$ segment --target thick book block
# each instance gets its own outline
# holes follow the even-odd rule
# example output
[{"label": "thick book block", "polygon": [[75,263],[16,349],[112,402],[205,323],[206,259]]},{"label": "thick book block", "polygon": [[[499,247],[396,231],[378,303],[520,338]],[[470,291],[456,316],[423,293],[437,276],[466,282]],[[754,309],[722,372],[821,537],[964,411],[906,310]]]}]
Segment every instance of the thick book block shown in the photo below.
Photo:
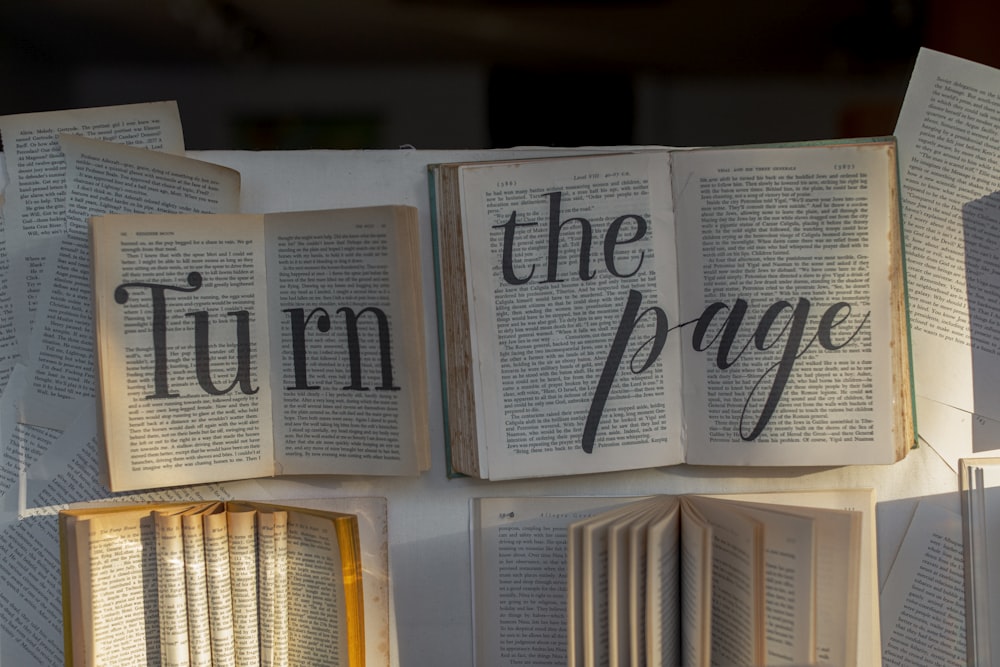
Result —
[{"label": "thick book block", "polygon": [[430,170],[449,459],[452,471],[488,479],[574,474],[688,463],[716,465],[831,465],[896,462],[915,443],[895,145],[891,139],[808,145],[638,152],[513,161],[432,165]]}]

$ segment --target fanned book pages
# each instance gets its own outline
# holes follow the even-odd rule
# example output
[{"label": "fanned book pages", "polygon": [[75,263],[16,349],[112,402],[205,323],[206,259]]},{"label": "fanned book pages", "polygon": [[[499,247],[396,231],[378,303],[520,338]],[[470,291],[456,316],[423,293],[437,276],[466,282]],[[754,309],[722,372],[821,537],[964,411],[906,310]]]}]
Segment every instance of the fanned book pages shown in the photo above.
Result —
[{"label": "fanned book pages", "polygon": [[103,444],[107,481],[113,491],[288,474],[413,475],[429,467],[428,403],[416,209],[404,206],[379,207],[255,215],[112,215],[91,219],[95,312]]},{"label": "fanned book pages", "polygon": [[[309,665],[323,664],[362,667],[366,665],[366,620],[375,620],[374,632],[383,639],[387,626],[386,595],[366,597],[363,582],[368,571],[377,579],[387,580],[387,562],[369,556],[381,550],[377,534],[359,529],[359,515],[328,510],[315,500],[307,507],[243,501],[100,506],[63,510],[59,520],[63,578],[64,626],[67,663],[78,667],[90,665]],[[383,613],[369,613],[365,604],[372,599]],[[380,658],[367,664],[389,664]],[[374,505],[361,503],[364,512]]]},{"label": "fanned book pages", "polygon": [[795,665],[818,664],[869,666],[880,664],[874,492],[868,489],[719,495],[656,496],[641,498],[476,498],[472,508],[473,577],[477,664],[504,667],[518,664],[622,667],[626,665]]},{"label": "fanned book pages", "polygon": [[450,471],[487,479],[574,474],[677,464],[800,466],[888,463],[901,459],[915,443],[895,143],[889,138],[805,145],[656,151],[501,162],[431,165],[430,172]]}]

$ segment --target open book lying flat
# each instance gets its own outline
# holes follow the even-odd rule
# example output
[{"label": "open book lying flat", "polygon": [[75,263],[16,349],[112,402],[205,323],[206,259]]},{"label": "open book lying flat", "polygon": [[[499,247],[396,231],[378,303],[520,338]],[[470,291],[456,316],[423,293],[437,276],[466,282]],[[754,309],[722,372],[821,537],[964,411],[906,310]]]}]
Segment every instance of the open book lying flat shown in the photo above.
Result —
[{"label": "open book lying flat", "polygon": [[833,465],[895,462],[915,443],[902,257],[895,143],[891,139],[809,145],[639,152],[499,162],[432,165],[430,169],[450,471],[491,479],[584,473],[688,463],[719,465]]},{"label": "open book lying flat", "polygon": [[108,486],[114,491],[287,474],[413,475],[429,467],[428,403],[416,208],[404,206],[379,207],[255,215],[107,215],[90,220],[103,451]]},{"label": "open book lying flat", "polygon": [[[389,605],[385,499],[377,498],[342,498],[293,501],[286,505],[252,502],[153,503],[138,505],[104,504],[61,511],[60,526],[67,664],[120,666],[143,664],[209,666],[213,664],[294,665],[334,664],[355,667],[388,664]],[[366,642],[369,632],[377,641]]]},{"label": "open book lying flat", "polygon": [[643,498],[480,498],[471,507],[477,664],[504,667],[520,664],[622,667],[626,665],[795,665],[818,664],[870,666],[880,664],[874,491],[864,489],[719,495],[654,496]]}]

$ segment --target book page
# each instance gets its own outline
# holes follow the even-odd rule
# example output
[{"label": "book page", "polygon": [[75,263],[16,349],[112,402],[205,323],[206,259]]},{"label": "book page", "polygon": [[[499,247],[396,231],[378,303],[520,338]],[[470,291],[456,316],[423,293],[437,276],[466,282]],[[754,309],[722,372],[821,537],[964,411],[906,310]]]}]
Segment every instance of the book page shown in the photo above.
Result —
[{"label": "book page", "polygon": [[726,500],[777,505],[785,512],[807,512],[811,509],[835,511],[811,513],[816,523],[819,559],[816,569],[819,574],[817,581],[817,652],[820,659],[832,664],[868,666],[880,664],[881,650],[879,615],[875,494],[873,490],[861,488],[729,494],[718,496]]},{"label": "book page", "polygon": [[258,621],[257,568],[256,535],[256,512],[251,509],[230,509],[226,512],[233,613],[233,631],[236,667],[258,667],[260,663]]},{"label": "book page", "polygon": [[[583,622],[577,631],[575,618],[570,619],[570,627],[582,634],[584,664],[619,666],[634,664],[645,659],[645,589],[647,581],[647,547],[643,530],[647,524],[676,509],[678,500],[670,496],[654,496],[575,522],[569,527],[570,545],[570,569],[577,565],[580,570],[581,618]],[[637,657],[631,656],[634,645]],[[580,534],[578,540],[574,534],[577,529]]]},{"label": "book page", "polygon": [[[17,419],[18,401],[22,397],[27,378],[27,369],[19,362],[14,367],[0,397],[0,439],[4,440],[0,446],[0,498],[17,496],[21,491],[24,481],[24,470],[45,459],[51,451],[54,441],[61,436],[60,431],[19,423]],[[93,412],[93,400],[86,405]],[[88,435],[77,433],[84,438]]]},{"label": "book page", "polygon": [[[1000,169],[1000,119],[995,112],[1000,71],[923,47],[918,55],[895,129],[899,144],[915,382],[917,394],[968,412],[1000,419],[1000,324],[995,317],[995,256],[1000,248],[1000,201],[996,192]],[[966,439],[966,453],[971,454],[973,444]],[[981,449],[997,447],[995,441]]]},{"label": "book page", "polygon": [[[631,626],[629,622],[629,566],[631,562],[629,550],[631,544],[629,537],[630,519],[618,521],[608,526],[608,588],[607,592],[608,608],[608,625],[607,636],[608,664],[612,667],[628,665],[630,660],[629,643]],[[645,566],[645,560],[641,560],[640,568]]]},{"label": "book page", "polygon": [[351,665],[348,627],[349,623],[341,549],[335,525],[329,518],[316,516],[303,512],[289,510],[287,523],[288,657],[290,664],[309,664],[318,656],[323,656],[325,662],[332,665]]},{"label": "book page", "polygon": [[185,570],[185,553],[182,532],[182,518],[180,513],[153,511],[158,595],[158,608],[160,635],[161,664],[165,667],[187,667],[189,663],[189,649]]},{"label": "book page", "polygon": [[861,595],[862,549],[862,518],[857,512],[845,511],[829,511],[811,515],[814,522],[816,558],[814,584],[816,615],[816,660],[830,664],[849,665],[858,664],[859,624],[864,622],[864,618],[871,615],[870,608],[858,608],[872,597]]},{"label": "book page", "polygon": [[[382,664],[386,650],[376,651],[371,662],[366,659],[364,557],[371,559],[372,582],[376,597],[373,611],[385,614],[386,602],[377,598],[386,592],[379,579],[387,577],[385,556],[372,554],[371,523],[385,507],[385,500],[376,498],[322,498],[310,500],[295,500],[286,505],[256,502],[227,502],[230,514],[251,515],[272,514],[270,543],[273,553],[274,585],[269,593],[275,609],[271,619],[275,632],[282,632],[282,637],[273,636],[267,661],[288,664],[313,664],[322,656],[324,664],[354,666]],[[238,633],[240,609],[253,606],[252,619],[246,616],[248,639],[258,639],[259,606],[254,603],[239,604],[234,574],[234,613]],[[384,639],[385,620],[373,624],[375,636]],[[354,509],[360,513],[341,512],[333,508]],[[361,523],[367,524],[362,538]],[[252,574],[256,585],[257,569]]]},{"label": "book page", "polygon": [[763,525],[764,562],[765,574],[764,591],[765,605],[764,628],[766,643],[766,665],[795,665],[810,664],[817,661],[817,578],[818,543],[814,519],[808,516],[755,505],[733,503],[732,512],[754,518]]},{"label": "book page", "polygon": [[28,358],[32,384],[28,400],[24,400],[20,418],[29,423],[58,428],[66,426],[53,418],[60,413],[52,404],[96,395],[92,298],[90,294],[92,284],[88,222],[90,216],[113,213],[235,213],[239,207],[240,178],[237,172],[220,166],[180,156],[63,134],[59,141],[66,164],[66,192],[65,233],[60,235],[54,261],[48,263],[41,278],[40,293]]},{"label": "book page", "polygon": [[872,144],[675,151],[672,155],[682,281],[680,321],[684,322],[684,381],[689,442],[686,461],[699,464],[808,465],[893,462],[897,445],[912,446],[898,424],[909,407],[898,402],[894,363],[905,359],[893,337],[902,314],[901,291],[893,292],[900,259],[889,242],[898,228],[894,154],[890,144]]},{"label": "book page", "polygon": [[[0,539],[6,551],[0,565],[0,665],[64,665],[65,657],[73,648],[66,643],[65,634],[70,633],[74,642],[82,632],[68,615],[79,614],[79,603],[73,604],[72,599],[63,604],[65,598],[60,577],[53,575],[60,571],[60,532],[52,515],[17,518],[5,513],[0,520]],[[72,563],[63,561],[63,579],[68,578]],[[70,534],[62,534],[67,554],[73,550],[69,543]]]},{"label": "book page", "polygon": [[582,527],[582,554],[581,565],[583,573],[583,620],[584,666],[589,667],[609,664],[609,579],[618,573],[610,573],[608,565],[608,539],[606,519],[599,524],[585,522]]},{"label": "book page", "polygon": [[474,651],[476,666],[513,667],[530,663],[538,667],[565,667],[567,663],[567,528],[572,522],[631,501],[636,498],[480,498],[472,500],[470,522],[473,576],[473,612],[476,631]]},{"label": "book page", "polygon": [[273,475],[271,435],[268,341],[263,265],[263,230],[258,216],[147,216],[102,216],[92,220],[95,270],[94,293],[104,437],[112,490],[119,490]]},{"label": "book page", "polygon": [[[714,664],[760,664],[763,654],[763,621],[765,608],[763,594],[763,532],[760,523],[751,518],[731,512],[726,508],[705,498],[686,496],[687,508],[693,508],[712,528],[711,587],[711,659]],[[683,514],[682,523],[688,519],[688,514]]]},{"label": "book page", "polygon": [[[278,648],[279,641],[274,629],[280,625],[277,616],[279,611],[276,587],[278,564],[276,556],[277,549],[275,545],[275,523],[279,521],[287,526],[287,516],[282,512],[259,511],[257,515],[257,586],[258,604],[257,608],[260,638],[260,667],[270,667],[287,662],[287,652],[282,656]],[[284,561],[279,567],[286,568]],[[284,526],[281,531],[286,531]],[[279,520],[278,514],[282,515]]]},{"label": "book page", "polygon": [[647,532],[649,521],[643,521],[628,527],[624,538],[626,563],[623,568],[625,593],[615,597],[624,597],[625,609],[613,615],[618,619],[624,614],[624,621],[619,621],[619,643],[624,642],[624,652],[620,648],[621,664],[626,665],[631,664],[640,667],[646,665],[646,624],[645,620],[646,598],[646,584],[648,577],[648,563]]},{"label": "book page", "polygon": [[10,279],[11,261],[7,229],[4,217],[4,196],[0,192],[0,273],[4,278],[0,283],[0,385],[5,387],[21,352],[17,347],[14,302],[15,287]]},{"label": "book page", "polygon": [[567,664],[573,667],[583,667],[585,659],[584,638],[584,624],[585,614],[583,589],[585,574],[583,564],[583,529],[582,520],[578,520],[567,526],[565,538],[567,542],[566,555],[567,589],[566,615],[567,649]]},{"label": "book page", "polygon": [[78,574],[80,603],[76,608],[80,625],[73,628],[74,651],[84,651],[77,656],[81,664],[160,664],[160,636],[155,531],[151,506],[124,511],[104,512],[68,519],[67,528],[75,533],[75,570]]},{"label": "book page", "polygon": [[420,284],[418,255],[411,254],[417,223],[414,209],[398,206],[268,215],[266,221],[268,287],[276,459],[283,474],[416,474],[423,463],[421,452],[428,448],[426,369],[424,353],[422,307],[411,286]]},{"label": "book page", "polygon": [[273,620],[272,663],[274,667],[288,667],[288,576],[287,513],[283,511],[273,512],[274,520],[273,538],[274,544],[274,570],[275,578],[274,582],[273,601],[275,611]]},{"label": "book page", "polygon": [[[822,664],[856,665],[862,516],[859,512],[830,508],[816,508],[782,505],[773,509],[790,518],[792,534],[784,538],[797,540],[792,545],[799,553],[785,549],[774,552],[768,541],[769,569],[785,560],[786,569],[778,580],[783,583],[781,597],[793,603],[797,610],[787,609],[780,613],[781,617],[801,628],[795,631],[810,639],[815,648],[807,650],[809,655],[815,654],[815,658],[802,658],[796,660],[815,660]],[[753,511],[768,507],[764,504],[739,500],[741,507]],[[795,537],[798,530],[811,532],[811,539]],[[798,529],[794,528],[794,516],[798,516],[805,525]],[[786,561],[793,556],[802,566],[794,566]],[[765,538],[775,537],[770,523]],[[795,591],[786,590],[790,583]],[[789,575],[799,581],[793,583]],[[816,609],[814,613],[805,609]]]},{"label": "book page", "polygon": [[231,573],[229,560],[228,523],[226,512],[203,515],[204,544],[206,567],[206,577],[209,605],[209,616],[213,666],[236,667],[231,578]]},{"label": "book page", "polygon": [[490,479],[569,474],[664,465],[682,461],[678,340],[666,331],[677,322],[675,253],[666,154],[640,154],[464,167],[461,172],[463,199],[462,220],[474,338],[473,375],[477,388],[477,408]]},{"label": "book page", "polygon": [[961,515],[928,501],[920,501],[881,592],[882,657],[884,665],[899,667],[926,665],[962,667],[967,664],[963,550]]},{"label": "book page", "polygon": [[[394,633],[395,613],[393,605],[389,554],[388,521],[388,500],[383,497],[325,497],[306,499],[281,499],[281,506],[306,508],[328,512],[348,513],[357,517],[358,533],[361,544],[361,557],[364,603],[365,659],[367,667],[388,667],[396,662],[394,658]],[[282,586],[288,587],[281,580],[281,562],[287,558],[286,547],[282,548],[281,525],[276,532],[277,561],[279,578],[277,584],[279,603],[282,596]]]},{"label": "book page", "polygon": [[651,501],[639,501],[575,522],[568,529],[571,534],[578,528],[580,532],[579,542],[572,540],[569,548],[580,547],[579,559],[569,554],[570,561],[579,563],[581,576],[583,664],[587,667],[603,665],[617,665],[626,660],[628,651],[627,600],[622,597],[627,591],[626,578],[627,555],[624,551],[624,530],[650,508]]},{"label": "book page", "polygon": [[[651,535],[651,545],[658,549],[662,558],[677,559],[679,575],[679,607],[678,612],[680,631],[679,647],[674,648],[663,642],[661,647],[651,643],[650,656],[663,656],[670,661],[651,664],[678,664],[706,667],[711,664],[713,627],[712,622],[713,576],[713,526],[682,496],[679,529],[675,529],[680,541],[679,547],[672,546],[674,538],[666,534],[656,539]],[[649,616],[663,626],[673,619],[661,613]],[[671,548],[679,548],[679,556],[669,555]],[[669,590],[670,584],[659,583],[661,587]]]},{"label": "book page", "polygon": [[27,357],[28,336],[40,286],[39,278],[47,259],[46,243],[65,232],[65,162],[58,140],[59,134],[73,134],[176,154],[184,154],[182,127],[176,102],[170,101],[116,106],[0,116],[0,135],[3,141],[5,166],[8,181],[5,190],[4,212],[8,249],[11,254],[11,284],[25,286],[24,292],[14,294],[15,325],[22,356]]}]

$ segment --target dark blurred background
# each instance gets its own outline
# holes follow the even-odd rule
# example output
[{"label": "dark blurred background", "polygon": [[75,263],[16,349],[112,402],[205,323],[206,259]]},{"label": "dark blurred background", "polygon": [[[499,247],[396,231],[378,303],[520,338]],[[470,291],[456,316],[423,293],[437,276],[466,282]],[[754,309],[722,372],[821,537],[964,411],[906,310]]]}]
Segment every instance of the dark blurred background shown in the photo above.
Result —
[{"label": "dark blurred background", "polygon": [[538,2],[491,0],[1,0],[0,15],[0,114],[169,99],[178,100],[188,149],[377,148],[474,148],[528,145],[664,144],[681,146],[818,139],[891,133],[919,45],[924,45],[1000,68],[1000,2],[989,0],[833,0],[826,2],[763,0],[547,0]]}]

